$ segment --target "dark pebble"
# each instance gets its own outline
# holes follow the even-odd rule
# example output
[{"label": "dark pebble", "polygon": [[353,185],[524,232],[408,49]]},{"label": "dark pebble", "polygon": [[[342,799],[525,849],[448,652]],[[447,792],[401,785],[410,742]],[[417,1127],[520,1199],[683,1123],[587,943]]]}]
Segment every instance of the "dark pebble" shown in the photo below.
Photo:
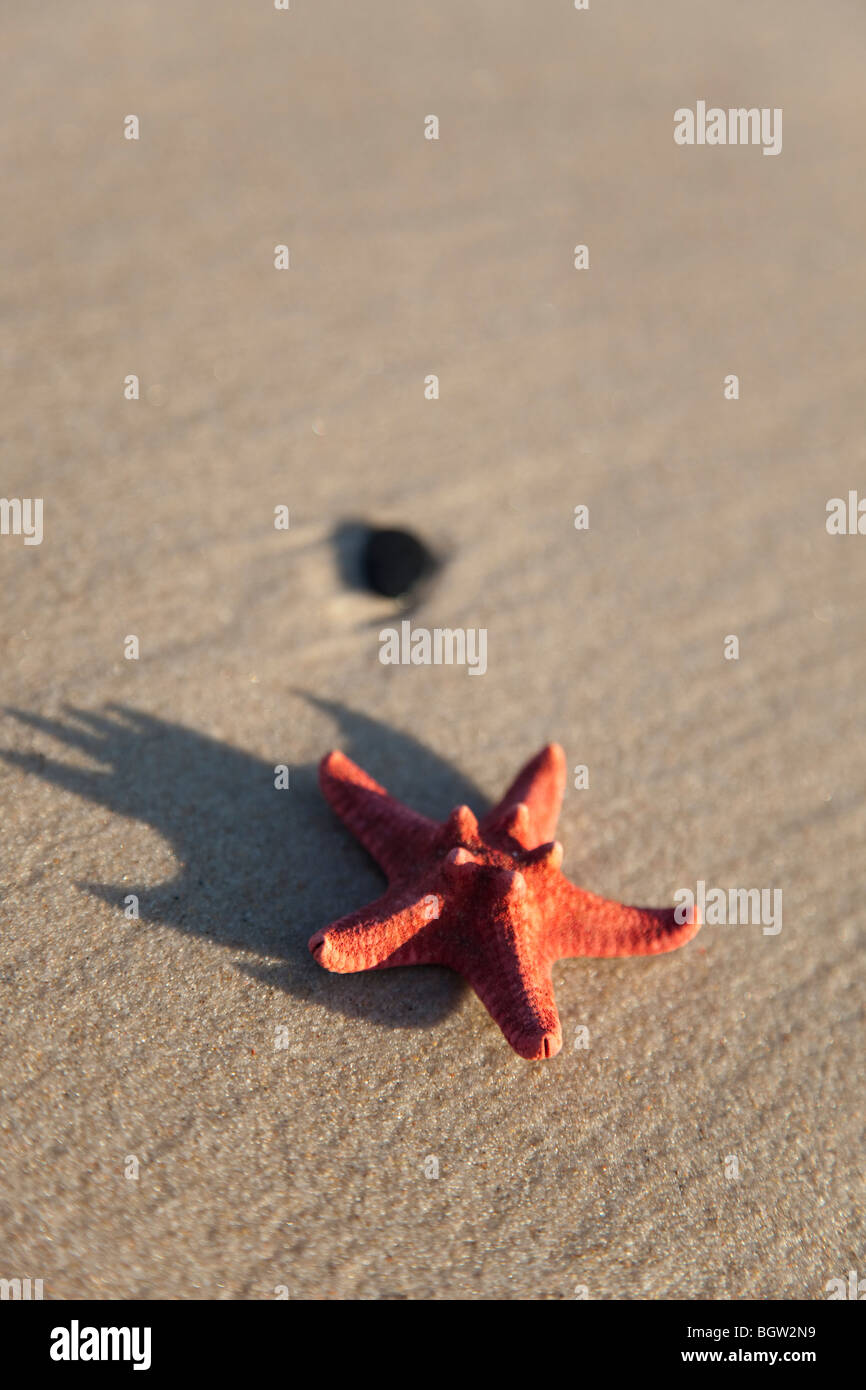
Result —
[{"label": "dark pebble", "polygon": [[370,589],[387,597],[399,597],[407,594],[423,579],[429,576],[437,567],[436,559],[423,542],[409,532],[395,529],[371,530],[366,541],[361,559],[363,578]]}]

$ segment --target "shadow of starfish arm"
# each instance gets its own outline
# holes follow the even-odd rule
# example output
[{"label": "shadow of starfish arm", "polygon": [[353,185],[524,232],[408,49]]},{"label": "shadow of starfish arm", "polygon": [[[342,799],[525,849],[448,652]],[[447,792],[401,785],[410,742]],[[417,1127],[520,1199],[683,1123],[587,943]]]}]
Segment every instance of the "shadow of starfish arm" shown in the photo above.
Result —
[{"label": "shadow of starfish arm", "polygon": [[560,812],[566,777],[565,753],[558,744],[550,744],[543,749],[523,768],[500,801],[482,818],[481,829],[483,834],[507,832],[526,848],[535,848],[542,843],[552,840]]},{"label": "shadow of starfish arm", "polygon": [[[104,730],[97,725],[88,712],[65,705],[64,712],[67,717],[65,722],[58,719],[53,719],[13,707],[6,707],[4,711],[18,722],[60,741],[67,747],[77,748],[96,760],[105,760],[107,744]],[[80,727],[84,723],[89,724],[87,728]]]},{"label": "shadow of starfish arm", "polygon": [[693,921],[678,922],[675,908],[661,909],[627,906],[594,895],[564,881],[551,910],[550,948],[555,953],[550,959],[582,956],[599,958],[658,954],[676,949],[693,938],[701,926],[695,912]]},{"label": "shadow of starfish arm", "polygon": [[111,794],[114,779],[112,773],[100,770],[84,769],[36,754],[19,752],[12,750],[0,750],[0,759],[8,765],[37,776],[44,780],[81,796],[108,806],[114,806]]},{"label": "shadow of starfish arm", "polygon": [[319,779],[322,792],[336,813],[379,864],[391,880],[417,868],[419,862],[432,855],[441,828],[438,824],[404,806],[338,749],[324,757],[320,766]]},{"label": "shadow of starfish arm", "polygon": [[309,949],[318,963],[332,972],[344,973],[422,963],[426,960],[423,944],[425,925],[438,918],[443,902],[435,893],[421,897],[403,890],[391,890],[368,906],[344,917],[313,935],[309,942]]}]

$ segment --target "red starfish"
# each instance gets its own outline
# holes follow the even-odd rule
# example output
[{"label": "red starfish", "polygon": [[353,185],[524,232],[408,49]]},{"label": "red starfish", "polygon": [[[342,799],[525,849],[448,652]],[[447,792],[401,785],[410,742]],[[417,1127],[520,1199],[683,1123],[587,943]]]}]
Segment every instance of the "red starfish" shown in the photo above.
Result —
[{"label": "red starfish", "polygon": [[377,901],[314,934],[308,945],[319,965],[338,973],[420,964],[444,964],[466,977],[514,1049],[526,1059],[554,1056],[563,1045],[550,972],[552,963],[564,957],[649,955],[672,950],[689,940],[698,930],[699,921],[677,923],[673,911],[627,907],[574,887],[561,873],[562,847],[553,837],[567,775],[564,751],[551,743],[526,765],[497,806],[479,822],[467,805],[457,807],[444,824],[436,823],[402,805],[340,751],[329,752],[320,765],[320,786],[331,806],[385,871],[390,887]]}]

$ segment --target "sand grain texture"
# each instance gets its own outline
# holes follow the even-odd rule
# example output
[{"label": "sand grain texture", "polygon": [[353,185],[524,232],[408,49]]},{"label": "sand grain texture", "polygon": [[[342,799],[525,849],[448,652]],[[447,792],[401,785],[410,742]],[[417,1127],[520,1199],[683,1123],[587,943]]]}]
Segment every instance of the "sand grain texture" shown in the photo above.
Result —
[{"label": "sand grain texture", "polygon": [[[574,1298],[823,1298],[826,1281],[862,1265],[862,993],[866,539],[825,534],[826,499],[866,485],[864,438],[862,91],[866,14],[847,0],[665,5],[365,4],[296,1],[288,13],[221,0],[17,7],[5,20],[2,243],[3,495],[45,498],[44,544],[0,536],[2,716],[0,1276],[43,1278],[46,1297],[267,1298],[282,1284],[297,1298]],[[337,744],[405,802],[440,819],[460,800],[487,807],[524,760],[550,739],[591,772],[588,791],[568,790],[559,829],[569,878],[609,898],[659,904],[694,882],[784,890],[784,928],[710,927],[674,957],[559,964],[554,977],[566,1044],[550,1064],[523,1063],[460,981],[435,968],[337,978],[317,968],[305,949],[313,931],[378,894],[383,880],[320,799],[314,764]],[[488,629],[488,672],[381,666],[376,635],[395,608],[347,586],[332,532],[357,517],[413,529],[449,560],[412,622]],[[784,108],[784,150],[676,148],[672,112],[697,100]],[[274,244],[291,246],[291,271],[273,270]],[[142,120],[138,143],[121,138],[126,113]],[[741,400],[722,399],[726,373],[740,375]],[[122,399],[128,372],[141,376],[141,400]],[[278,763],[291,766],[291,791],[273,790]],[[278,503],[291,507],[291,531],[273,530]],[[141,660],[122,659],[126,634],[140,637]],[[426,114],[440,116],[440,141],[422,138]],[[590,245],[590,271],[571,266],[579,242]],[[590,530],[574,531],[576,504],[590,506]],[[423,399],[426,374],[440,376],[440,400]],[[140,921],[123,917],[126,894],[140,896]],[[740,636],[739,662],[721,655],[729,633]]]}]

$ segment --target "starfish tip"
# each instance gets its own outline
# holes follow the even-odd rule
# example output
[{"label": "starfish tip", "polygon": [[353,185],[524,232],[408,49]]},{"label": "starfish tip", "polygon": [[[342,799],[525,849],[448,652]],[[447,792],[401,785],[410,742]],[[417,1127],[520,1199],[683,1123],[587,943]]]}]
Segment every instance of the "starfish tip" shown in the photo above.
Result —
[{"label": "starfish tip", "polygon": [[558,1054],[562,1047],[562,1035],[560,1026],[541,1033],[528,1034],[510,1039],[513,1048],[523,1059],[532,1061],[548,1059]]},{"label": "starfish tip", "polygon": [[327,775],[335,775],[347,760],[341,750],[337,749],[332,749],[321,760],[319,764],[319,770],[320,776]]},{"label": "starfish tip", "polygon": [[544,747],[539,755],[539,759],[552,763],[558,768],[565,769],[566,761],[566,757],[564,749],[559,743],[551,742]]},{"label": "starfish tip", "polygon": [[679,935],[682,939],[682,944],[694,937],[703,925],[698,907],[695,905],[688,909],[682,922],[676,915],[678,909],[670,910]]},{"label": "starfish tip", "polygon": [[330,954],[327,930],[319,930],[308,940],[308,949],[319,965],[329,968],[330,964],[329,958]]},{"label": "starfish tip", "polygon": [[[318,965],[333,973],[346,973],[348,968],[345,961],[341,963],[339,951],[335,951],[333,943],[329,938],[327,930],[320,930],[311,937],[308,943],[308,948]],[[352,970],[350,964],[348,970]]]}]

